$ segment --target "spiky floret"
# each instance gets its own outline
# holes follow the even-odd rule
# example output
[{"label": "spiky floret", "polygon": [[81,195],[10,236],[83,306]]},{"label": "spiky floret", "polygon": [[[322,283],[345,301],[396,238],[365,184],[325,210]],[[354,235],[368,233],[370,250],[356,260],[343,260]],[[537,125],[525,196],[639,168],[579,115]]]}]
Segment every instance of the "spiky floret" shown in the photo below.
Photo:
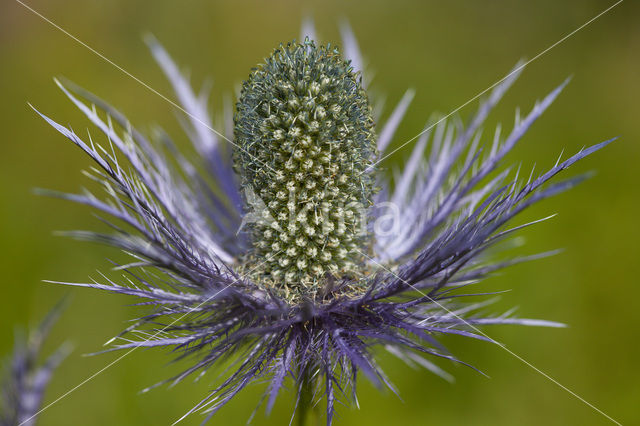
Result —
[{"label": "spiky floret", "polygon": [[364,239],[364,212],[371,204],[373,181],[368,170],[376,155],[373,119],[367,96],[360,82],[360,76],[332,45],[318,46],[307,38],[304,43],[281,44],[264,63],[255,68],[242,88],[235,119],[235,165],[249,198],[258,197],[261,202],[248,206],[255,210],[251,227],[253,247],[245,264],[250,268],[260,264],[252,274],[259,283],[274,288],[291,302],[304,297],[314,297],[320,283],[325,282],[328,276],[340,278],[357,276],[362,269]]},{"label": "spiky floret", "polygon": [[[579,160],[609,144],[609,140],[583,150],[538,175],[522,180],[506,171],[495,173],[504,158],[559,94],[562,85],[544,98],[524,117],[518,115],[511,131],[504,136],[498,129],[489,149],[484,150],[481,128],[488,115],[520,73],[517,68],[492,89],[466,127],[459,121],[442,120],[419,137],[410,158],[393,185],[383,176],[377,176],[380,187],[374,204],[390,203],[398,207],[397,229],[390,233],[375,225],[383,215],[373,207],[372,248],[363,254],[378,273],[362,275],[367,291],[321,301],[311,299],[295,304],[250,278],[242,259],[247,247],[242,234],[236,234],[241,214],[240,195],[230,162],[212,130],[205,99],[196,95],[166,52],[154,42],[151,50],[168,77],[191,120],[183,123],[200,158],[194,165],[174,149],[170,159],[127,121],[126,117],[95,96],[76,88],[62,90],[104,135],[110,146],[104,147],[41,114],[48,123],[88,154],[97,165],[90,176],[107,190],[104,199],[92,194],[57,194],[72,201],[87,204],[127,226],[113,225],[114,233],[75,232],[76,237],[110,244],[134,256],[134,262],[116,269],[127,273],[124,284],[105,277],[107,283],[66,283],[134,296],[155,309],[142,315],[112,348],[167,347],[194,361],[189,368],[169,381],[174,383],[224,363],[226,376],[188,414],[199,409],[212,415],[252,381],[269,377],[267,412],[290,377],[299,405],[309,401],[305,394],[326,397],[327,425],[332,423],[336,398],[342,394],[355,400],[356,377],[360,372],[377,384],[391,386],[375,360],[374,346],[382,347],[409,364],[421,365],[445,378],[451,377],[426,358],[435,357],[461,362],[440,345],[437,337],[450,334],[493,341],[477,327],[493,324],[560,326],[552,322],[483,314],[477,311],[485,304],[467,301],[462,290],[505,266],[537,256],[492,264],[484,256],[488,249],[513,232],[538,221],[508,229],[506,225],[526,207],[569,188],[583,178],[577,177],[551,184],[550,180]],[[405,95],[380,131],[377,143],[380,152],[388,146],[412,96]],[[354,53],[356,44],[349,31],[343,44]],[[98,107],[93,109],[75,96],[73,92]],[[226,138],[232,139],[233,125],[228,122]],[[209,173],[202,177],[197,171],[203,169]],[[98,108],[109,115],[104,120]]]}]

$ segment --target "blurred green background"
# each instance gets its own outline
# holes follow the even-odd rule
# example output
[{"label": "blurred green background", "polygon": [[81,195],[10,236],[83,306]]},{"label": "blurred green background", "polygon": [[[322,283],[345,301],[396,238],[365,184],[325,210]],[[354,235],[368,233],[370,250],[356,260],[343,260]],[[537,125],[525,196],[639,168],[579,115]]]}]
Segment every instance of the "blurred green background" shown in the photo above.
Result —
[{"label": "blurred green background", "polygon": [[[487,135],[500,120],[510,129],[517,105],[524,111],[571,74],[571,84],[507,159],[525,169],[550,167],[564,148],[566,156],[584,147],[620,134],[620,140],[574,167],[570,174],[596,169],[596,176],[577,188],[526,212],[519,221],[560,213],[555,219],[521,233],[527,244],[515,250],[519,255],[561,247],[566,251],[554,257],[514,267],[482,285],[487,290],[512,289],[492,308],[498,311],[519,305],[519,315],[569,323],[565,330],[500,326],[484,330],[523,358],[623,424],[640,424],[639,266],[640,148],[640,10],[638,2],[627,0],[531,64],[490,119]],[[339,41],[338,19],[349,19],[375,77],[371,87],[375,96],[387,96],[386,116],[408,87],[416,88],[416,97],[395,141],[396,145],[418,133],[432,112],[449,112],[506,74],[520,58],[531,58],[614,3],[610,1],[450,1],[325,1],[317,3],[292,1],[32,1],[31,6],[160,92],[170,94],[170,88],[142,42],[142,34],[153,33],[181,65],[188,66],[197,88],[206,77],[214,78],[212,109],[220,112],[223,94],[230,93],[278,43],[298,37],[302,16],[313,14],[322,41]],[[112,102],[144,131],[158,123],[183,146],[187,146],[171,106],[13,0],[0,3],[0,196],[0,353],[9,353],[16,324],[35,324],[63,294],[71,294],[71,302],[48,341],[48,351],[64,340],[74,342],[75,350],[57,371],[46,397],[53,400],[121,355],[115,353],[85,358],[126,325],[127,319],[140,312],[128,298],[41,283],[43,279],[84,281],[109,267],[106,258],[119,258],[111,249],[52,236],[54,230],[100,228],[88,208],[32,195],[33,186],[76,191],[89,182],[79,173],[90,161],[31,112],[26,101],[83,134],[88,124],[52,83],[52,76],[65,76]],[[401,400],[389,392],[380,392],[365,381],[360,382],[359,409],[340,406],[336,424],[468,425],[611,424],[604,417],[495,345],[452,337],[444,341],[458,356],[490,375],[490,380],[467,368],[439,362],[458,379],[454,385],[382,355],[382,364],[400,391]],[[42,416],[40,425],[159,425],[173,423],[210,388],[207,379],[139,395],[139,390],[177,371],[182,365],[168,365],[168,354],[139,349],[47,410]],[[211,424],[240,425],[246,422],[264,386],[252,385],[217,415]],[[259,412],[254,425],[288,425],[292,396],[284,393],[269,419]],[[405,159],[410,148],[395,154],[387,166]],[[202,419],[196,414],[182,424],[198,424]],[[459,112],[468,118],[476,101]]]}]

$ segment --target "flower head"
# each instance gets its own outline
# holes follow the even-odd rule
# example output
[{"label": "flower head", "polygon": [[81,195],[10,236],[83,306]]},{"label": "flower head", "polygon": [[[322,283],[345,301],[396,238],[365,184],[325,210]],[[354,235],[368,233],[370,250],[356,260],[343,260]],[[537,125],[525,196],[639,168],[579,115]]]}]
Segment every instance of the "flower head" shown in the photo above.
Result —
[{"label": "flower head", "polygon": [[[582,176],[548,185],[549,180],[578,160],[603,147],[608,141],[584,150],[539,175],[522,180],[506,171],[494,173],[501,161],[561,91],[562,85],[542,100],[504,137],[499,130],[486,151],[479,130],[488,114],[517,76],[517,69],[493,89],[466,127],[458,121],[439,120],[422,132],[409,159],[392,184],[377,167],[412,97],[409,91],[383,126],[375,126],[359,72],[361,62],[354,37],[346,30],[344,44],[352,62],[331,46],[318,46],[311,41],[281,45],[247,79],[238,100],[234,123],[228,122],[225,136],[213,130],[205,99],[196,97],[166,52],[152,40],[151,50],[170,80],[190,120],[184,124],[198,155],[195,163],[178,152],[163,134],[170,156],[134,128],[123,115],[87,91],[59,87],[107,137],[111,147],[104,148],[43,115],[45,120],[88,154],[98,164],[92,177],[107,191],[104,199],[91,194],[58,196],[95,207],[124,225],[113,223],[114,233],[73,232],[75,237],[108,243],[133,255],[133,263],[117,267],[128,275],[125,282],[74,284],[140,297],[152,310],[123,332],[127,340],[114,343],[114,349],[142,347],[171,347],[196,361],[171,381],[178,382],[195,373],[203,373],[231,356],[235,369],[193,408],[212,414],[255,379],[268,378],[267,412],[287,379],[293,380],[301,409],[319,394],[326,398],[327,424],[332,422],[336,396],[354,397],[358,372],[380,385],[391,385],[374,359],[376,345],[410,363],[417,363],[446,378],[451,377],[427,358],[436,357],[461,362],[438,343],[438,335],[453,334],[490,341],[476,326],[507,323],[554,326],[558,323],[476,313],[481,304],[465,303],[463,288],[516,261],[488,264],[485,250],[523,226],[507,229],[507,222],[528,206],[573,186]],[[76,94],[95,104],[89,108]],[[149,336],[132,342],[134,335]]]},{"label": "flower head", "polygon": [[252,249],[245,258],[247,267],[258,265],[251,275],[258,284],[274,289],[289,302],[299,301],[303,297],[315,299],[318,291],[330,279],[348,277],[352,288],[362,274],[364,259],[361,250],[364,244],[362,211],[372,203],[373,180],[368,169],[372,164],[376,153],[373,119],[367,96],[359,81],[358,75],[337,49],[326,46],[316,47],[315,43],[307,39],[303,44],[293,43],[282,45],[261,65],[254,70],[243,86],[236,112],[234,140],[238,147],[235,151],[235,163],[242,185],[258,196],[265,207],[258,212],[252,227]]}]

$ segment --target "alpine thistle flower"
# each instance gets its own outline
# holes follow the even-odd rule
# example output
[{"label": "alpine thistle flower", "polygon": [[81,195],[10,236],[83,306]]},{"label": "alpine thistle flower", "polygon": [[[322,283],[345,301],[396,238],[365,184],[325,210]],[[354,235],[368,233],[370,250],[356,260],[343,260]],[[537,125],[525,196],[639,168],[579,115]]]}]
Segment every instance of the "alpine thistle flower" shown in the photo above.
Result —
[{"label": "alpine thistle flower", "polygon": [[0,426],[35,426],[38,417],[44,393],[54,371],[66,355],[69,349],[66,345],[62,346],[39,365],[38,358],[41,347],[51,327],[59,315],[60,306],[52,310],[37,328],[30,332],[27,339],[18,336],[11,359],[7,363],[1,388],[0,403]]},{"label": "alpine thistle flower", "polygon": [[[384,126],[376,126],[362,80],[360,55],[350,30],[343,31],[346,60],[334,45],[318,46],[311,40],[279,46],[262,64],[256,67],[242,87],[233,121],[228,110],[225,115],[226,147],[212,128],[205,98],[196,96],[166,52],[152,40],[151,51],[167,75],[189,119],[183,123],[198,155],[195,164],[177,151],[165,133],[158,133],[170,156],[133,127],[121,113],[88,92],[75,87],[61,89],[110,142],[104,148],[41,114],[45,120],[89,155],[97,165],[91,176],[107,191],[104,200],[91,193],[57,195],[98,209],[125,225],[110,223],[115,233],[72,232],[72,236],[110,244],[134,256],[134,262],[116,267],[127,274],[125,282],[73,284],[136,296],[153,308],[122,333],[124,339],[112,348],[169,347],[195,360],[192,366],[169,381],[178,382],[195,373],[202,374],[230,357],[235,361],[230,374],[186,414],[200,410],[212,415],[253,380],[269,378],[265,404],[269,412],[286,380],[293,380],[299,412],[325,396],[327,424],[331,425],[338,394],[355,399],[359,371],[376,384],[391,386],[374,358],[376,345],[410,363],[417,363],[445,378],[451,377],[424,356],[439,357],[461,363],[438,342],[438,335],[452,334],[491,341],[476,327],[489,324],[560,325],[552,322],[514,318],[509,315],[483,316],[476,312],[482,304],[465,303],[461,289],[516,261],[487,264],[486,250],[524,225],[507,229],[507,222],[530,205],[567,189],[584,178],[578,177],[552,184],[546,182],[577,161],[606,145],[609,141],[585,149],[541,174],[522,181],[505,171],[494,174],[500,162],[562,90],[563,84],[542,100],[504,137],[498,129],[488,151],[482,151],[480,128],[489,113],[518,75],[518,68],[494,88],[467,126],[442,119],[422,132],[407,163],[392,183],[377,168],[412,98],[412,91],[404,96]],[[94,104],[89,107],[77,95]],[[397,214],[390,218],[387,207]]]}]

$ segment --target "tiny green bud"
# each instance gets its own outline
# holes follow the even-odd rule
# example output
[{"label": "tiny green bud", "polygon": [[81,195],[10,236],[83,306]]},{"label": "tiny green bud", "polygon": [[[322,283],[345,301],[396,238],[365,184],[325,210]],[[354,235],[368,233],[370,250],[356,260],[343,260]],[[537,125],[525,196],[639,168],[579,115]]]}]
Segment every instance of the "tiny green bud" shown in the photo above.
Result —
[{"label": "tiny green bud", "polygon": [[264,63],[257,66],[243,85],[235,117],[235,141],[239,148],[234,153],[235,167],[242,180],[242,185],[261,197],[265,211],[261,213],[271,219],[249,224],[253,247],[246,263],[252,277],[264,286],[273,289],[291,301],[314,297],[327,278],[357,278],[366,244],[362,211],[370,206],[373,192],[373,180],[368,172],[376,156],[374,125],[368,100],[359,76],[331,45],[317,47],[314,42],[307,39],[304,43],[281,44]]}]

